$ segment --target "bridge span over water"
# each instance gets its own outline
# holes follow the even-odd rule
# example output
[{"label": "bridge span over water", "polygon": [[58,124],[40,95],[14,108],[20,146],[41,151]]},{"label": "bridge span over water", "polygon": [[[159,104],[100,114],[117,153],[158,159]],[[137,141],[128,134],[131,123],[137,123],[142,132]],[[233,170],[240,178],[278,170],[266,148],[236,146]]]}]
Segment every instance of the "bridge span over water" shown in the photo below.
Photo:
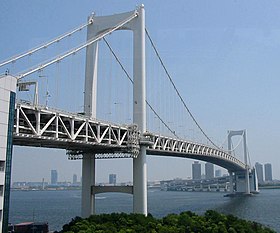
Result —
[{"label": "bridge span over water", "polygon": [[206,145],[181,139],[154,134],[147,132],[141,135],[136,125],[119,125],[95,119],[92,119],[80,114],[73,114],[49,108],[47,109],[43,106],[34,106],[17,102],[15,112],[15,120],[13,138],[13,145],[38,147],[57,148],[68,150],[69,159],[81,159],[83,154],[88,153],[95,154],[95,158],[119,158],[126,157],[137,158],[141,144],[147,146],[147,155],[188,158],[210,162],[232,171],[242,171],[246,170],[246,165],[235,157],[223,150]]},{"label": "bridge span over water", "polygon": [[[65,149],[70,159],[82,159],[82,216],[86,217],[95,212],[95,193],[111,191],[119,191],[133,194],[133,212],[147,215],[147,172],[146,155],[188,158],[210,162],[218,165],[228,170],[230,177],[230,192],[250,194],[258,189],[253,169],[248,166],[247,156],[246,131],[230,131],[228,135],[228,151],[218,148],[204,132],[192,116],[191,116],[204,135],[214,145],[206,145],[202,143],[180,138],[161,135],[147,130],[146,105],[151,106],[146,99],[146,72],[145,39],[146,34],[150,38],[145,27],[145,13],[144,6],[139,6],[136,10],[129,12],[107,16],[99,16],[91,15],[86,24],[54,40],[25,53],[1,63],[0,67],[6,65],[49,46],[79,31],[83,28],[87,28],[87,41],[82,45],[59,56],[54,59],[29,70],[18,75],[10,75],[8,72],[0,77],[0,102],[1,114],[0,123],[1,131],[0,145],[1,149],[0,166],[0,187],[4,195],[1,196],[0,207],[0,229],[6,232],[8,221],[12,149],[14,145]],[[133,84],[133,125],[122,125],[109,122],[96,118],[97,86],[98,41],[117,30],[129,30],[133,32],[133,80],[130,79]],[[36,97],[33,104],[16,101],[16,92],[34,84],[30,82],[24,83],[23,78],[33,73],[41,71],[47,67],[57,63],[82,49],[86,49],[85,89],[84,100],[84,111],[80,114],[67,112],[39,105]],[[107,187],[103,189],[99,188],[95,185],[95,160],[107,158],[133,158],[133,187]],[[237,135],[242,136],[244,144],[244,161],[241,161],[231,154],[231,138]],[[169,79],[184,105],[185,105],[173,81]],[[157,55],[162,65],[163,63],[158,53],[151,41]],[[159,118],[160,116],[151,108]]]}]

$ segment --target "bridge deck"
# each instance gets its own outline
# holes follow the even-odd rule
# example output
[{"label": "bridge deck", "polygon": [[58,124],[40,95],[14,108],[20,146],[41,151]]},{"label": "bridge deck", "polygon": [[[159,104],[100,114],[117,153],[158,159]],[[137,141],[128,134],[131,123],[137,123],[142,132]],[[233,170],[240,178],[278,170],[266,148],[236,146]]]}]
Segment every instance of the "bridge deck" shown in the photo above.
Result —
[{"label": "bridge deck", "polygon": [[13,145],[38,147],[59,148],[68,150],[73,156],[69,158],[79,158],[82,153],[95,153],[97,158],[132,157],[137,157],[139,150],[139,143],[147,142],[147,154],[161,156],[189,158],[213,163],[225,168],[233,171],[245,169],[245,164],[229,154],[222,150],[198,143],[151,134],[146,134],[141,138],[136,126],[118,125],[89,118],[80,114],[73,114],[38,106],[33,106],[17,102],[16,109],[13,138]]},{"label": "bridge deck", "polygon": [[123,126],[88,118],[80,114],[73,114],[38,106],[36,107],[26,104],[18,103],[16,106],[16,110],[14,127],[13,140],[14,145],[26,146],[43,147],[58,148],[70,150],[84,151],[85,152],[94,150],[95,153],[116,153],[123,152],[136,153],[138,148],[134,148],[136,142],[137,135],[133,135],[138,133],[135,126]]}]

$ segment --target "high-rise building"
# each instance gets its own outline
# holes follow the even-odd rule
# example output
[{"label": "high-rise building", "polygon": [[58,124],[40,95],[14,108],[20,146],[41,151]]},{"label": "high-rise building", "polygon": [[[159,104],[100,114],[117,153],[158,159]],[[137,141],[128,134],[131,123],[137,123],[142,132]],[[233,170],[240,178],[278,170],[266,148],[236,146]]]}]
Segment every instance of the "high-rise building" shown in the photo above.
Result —
[{"label": "high-rise building", "polygon": [[116,184],[116,174],[109,174],[109,184],[117,185]]},{"label": "high-rise building", "polygon": [[215,170],[215,177],[221,177],[222,175],[222,173],[220,169],[216,169],[218,170]]},{"label": "high-rise building", "polygon": [[76,184],[77,184],[77,175],[75,174],[73,174],[73,182],[71,183]]},{"label": "high-rise building", "polygon": [[4,75],[0,75],[0,102],[1,100],[0,109],[1,114],[0,121],[0,158],[0,232],[8,232],[8,224],[9,210],[10,198],[11,176],[12,153],[13,147],[13,142],[12,144],[13,136],[14,122],[15,106],[16,94],[17,78],[9,75],[8,69]]},{"label": "high-rise building", "polygon": [[192,165],[192,179],[195,180],[200,180],[201,178],[201,164],[197,161],[195,161]]},{"label": "high-rise building", "polygon": [[214,164],[207,162],[205,165],[205,179],[213,179],[214,177]]},{"label": "high-rise building", "polygon": [[272,165],[269,163],[268,163],[264,165],[265,175],[265,181],[272,181]]},{"label": "high-rise building", "polygon": [[56,185],[58,180],[58,175],[57,170],[51,170],[51,183],[52,185]]},{"label": "high-rise building", "polygon": [[257,162],[256,162],[255,166],[257,175],[258,183],[260,183],[260,184],[264,182],[263,173],[263,165]]}]

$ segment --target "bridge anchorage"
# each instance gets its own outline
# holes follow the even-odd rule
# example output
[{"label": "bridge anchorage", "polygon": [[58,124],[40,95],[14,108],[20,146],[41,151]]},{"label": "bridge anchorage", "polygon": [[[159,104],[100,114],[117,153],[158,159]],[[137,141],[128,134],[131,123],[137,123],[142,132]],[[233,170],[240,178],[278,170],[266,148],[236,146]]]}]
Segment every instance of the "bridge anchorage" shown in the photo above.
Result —
[{"label": "bridge anchorage", "polygon": [[[3,192],[0,203],[0,229],[7,233],[8,219],[12,152],[13,145],[66,149],[69,159],[82,159],[82,217],[87,217],[95,212],[95,194],[103,192],[121,192],[133,194],[133,212],[147,215],[147,172],[146,155],[150,155],[189,158],[213,163],[227,169],[230,175],[230,196],[241,194],[249,195],[258,191],[257,181],[254,169],[249,167],[245,130],[235,131],[230,131],[228,135],[228,152],[216,147],[193,142],[188,140],[168,137],[146,131],[146,99],[145,28],[145,12],[143,4],[134,11],[108,16],[97,16],[93,15],[88,18],[87,24],[59,38],[61,39],[87,26],[87,43],[55,59],[19,75],[15,77],[7,73],[0,77],[0,134],[0,148],[1,152],[0,163],[0,188]],[[133,125],[119,125],[96,119],[97,87],[98,41],[116,30],[131,30],[133,34]],[[21,79],[30,74],[41,70],[58,61],[86,47],[85,91],[84,100],[84,114],[71,113],[38,105],[37,93],[38,89],[36,82],[23,83]],[[133,186],[100,187],[95,185],[95,160],[109,158],[125,158],[133,158]],[[232,155],[231,140],[232,136],[242,136],[244,147],[244,163]],[[35,94],[34,103],[16,102],[16,90],[20,91],[27,89],[28,85],[35,85]],[[28,53],[15,57],[0,64],[2,66],[21,58]],[[31,51],[34,52],[49,45],[54,42],[50,42]]]}]

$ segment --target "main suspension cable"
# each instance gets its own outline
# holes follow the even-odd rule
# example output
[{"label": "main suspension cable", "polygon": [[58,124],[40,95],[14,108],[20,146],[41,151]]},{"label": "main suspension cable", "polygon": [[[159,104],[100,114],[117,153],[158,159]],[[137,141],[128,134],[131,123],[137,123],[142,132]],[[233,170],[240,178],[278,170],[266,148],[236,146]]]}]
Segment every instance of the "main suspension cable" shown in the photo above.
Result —
[{"label": "main suspension cable", "polygon": [[209,137],[204,131],[195,118],[188,107],[187,106],[181,95],[178,90],[167,69],[163,62],[163,61],[159,54],[158,50],[157,50],[153,41],[147,29],[145,27],[146,34],[160,62],[166,74],[174,89],[182,103],[188,113],[199,129],[202,133],[213,146],[220,149]]},{"label": "main suspension cable", "polygon": [[17,55],[14,56],[0,63],[0,67],[16,61],[29,55],[31,55],[41,50],[42,49],[44,49],[55,43],[60,41],[67,37],[68,37],[79,31],[80,31],[86,27],[93,22],[91,18],[87,23],[82,25],[75,29],[60,36],[59,36],[44,44],[27,51],[21,54]]},{"label": "main suspension cable", "polygon": [[76,53],[90,45],[101,39],[107,35],[113,32],[118,29],[124,25],[129,22],[136,17],[137,17],[137,12],[134,13],[134,14],[130,16],[126,19],[110,29],[105,31],[101,33],[97,36],[83,44],[61,55],[56,57],[45,63],[35,67],[35,68],[30,69],[30,70],[18,75],[17,74],[19,80],[20,79],[33,73],[41,70],[53,64],[62,60],[71,55]]},{"label": "main suspension cable", "polygon": [[[120,60],[117,56],[108,42],[105,38],[104,36],[103,39],[104,41],[108,47],[110,51],[113,55],[117,62],[120,66],[121,68],[124,72],[126,76],[130,81],[132,84],[134,83],[132,79],[129,74],[125,68],[122,64]],[[159,115],[156,111],[146,99],[145,101],[146,103],[152,111],[158,118],[163,124],[175,137],[179,138],[177,134],[169,127]]]}]

